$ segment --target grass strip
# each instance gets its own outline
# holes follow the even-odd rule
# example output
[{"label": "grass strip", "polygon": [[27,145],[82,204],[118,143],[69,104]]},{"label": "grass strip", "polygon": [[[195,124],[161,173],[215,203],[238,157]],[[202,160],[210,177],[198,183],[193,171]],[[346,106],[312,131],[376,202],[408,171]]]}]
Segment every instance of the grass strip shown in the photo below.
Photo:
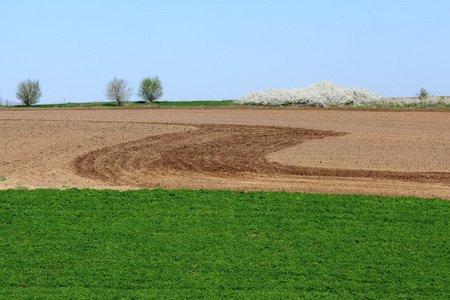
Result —
[{"label": "grass strip", "polygon": [[[125,102],[121,107],[115,102],[97,102],[75,103],[53,104],[45,104],[29,106],[0,106],[0,109],[17,108],[74,108],[90,108],[105,107],[109,108],[130,107],[217,107],[240,106],[269,107],[271,106],[255,105],[242,105],[238,104],[233,100],[224,100],[220,101],[210,100],[201,100],[197,101],[156,101],[151,103],[139,101],[133,102]],[[356,106],[352,105],[336,106],[327,106],[327,108],[337,108],[360,109],[371,109],[375,108],[380,109],[450,109],[450,105],[424,105],[416,104],[414,105],[401,106],[397,105],[380,105]],[[309,107],[305,106],[294,104],[290,104],[283,107]]]},{"label": "grass strip", "polygon": [[112,107],[110,108],[119,107],[205,107],[238,106],[243,106],[236,104],[233,100],[213,101],[206,101],[164,101],[144,102],[140,101],[132,102],[126,102],[121,106],[118,105],[117,102],[97,102],[75,103],[53,104],[47,104],[28,106],[0,106],[0,108],[67,108],[83,108],[106,107]]},{"label": "grass strip", "polygon": [[351,299],[447,299],[450,295],[450,223],[450,202],[439,199],[399,198],[375,196],[217,191],[163,190],[113,191],[109,190],[70,189],[66,190],[0,190],[0,299],[46,298],[63,299],[179,299],[288,299],[311,298]]}]

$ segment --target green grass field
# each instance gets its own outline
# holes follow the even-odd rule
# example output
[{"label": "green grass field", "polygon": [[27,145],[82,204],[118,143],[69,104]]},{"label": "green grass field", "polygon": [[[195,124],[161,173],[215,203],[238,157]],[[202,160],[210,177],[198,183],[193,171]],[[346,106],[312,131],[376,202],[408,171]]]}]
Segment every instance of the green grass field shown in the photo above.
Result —
[{"label": "green grass field", "polygon": [[[248,105],[242,105],[236,104],[234,100],[213,101],[202,100],[200,101],[156,101],[151,103],[138,101],[136,102],[127,102],[118,107],[117,102],[97,102],[75,103],[53,104],[41,104],[30,106],[0,106],[0,108],[73,108],[81,108],[106,107],[110,108],[123,107],[212,107],[235,106],[250,106]],[[383,106],[379,105],[373,106],[362,106],[358,107],[349,105],[348,106],[338,107],[328,107],[331,108],[341,108],[364,109],[368,108],[409,109],[450,109],[450,105],[427,106],[421,105],[401,106]],[[298,105],[290,105],[286,107],[302,107]]]},{"label": "green grass field", "polygon": [[353,195],[323,195],[319,194],[173,190],[103,191],[70,189],[66,190],[0,190],[0,299],[313,299],[450,299],[450,202],[439,199],[402,198]]},{"label": "green grass field", "polygon": [[117,107],[203,107],[207,106],[211,107],[222,106],[240,106],[233,101],[235,100],[224,100],[222,101],[156,101],[151,103],[139,101],[135,102],[125,102],[122,106],[118,106],[117,102],[97,102],[75,103],[53,104],[48,104],[28,106],[0,106],[0,108],[16,108],[20,107],[25,108],[79,108],[108,107],[112,108]]}]

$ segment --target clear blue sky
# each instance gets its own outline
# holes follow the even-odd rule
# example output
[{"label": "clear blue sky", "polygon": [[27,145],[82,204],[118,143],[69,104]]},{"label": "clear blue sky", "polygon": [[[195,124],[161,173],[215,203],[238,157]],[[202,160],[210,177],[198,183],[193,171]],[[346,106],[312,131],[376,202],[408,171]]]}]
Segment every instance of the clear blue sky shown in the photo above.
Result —
[{"label": "clear blue sky", "polygon": [[[339,85],[350,87],[363,87],[386,96],[413,96],[423,87],[435,95],[450,95],[450,0],[409,1],[395,0],[295,0],[242,0],[238,1],[204,0],[177,1],[173,0],[79,1],[60,0],[45,1],[0,0],[0,96],[16,102],[15,91],[19,81],[29,78],[40,80],[43,92],[40,103],[107,101],[104,95],[107,82],[114,77],[126,79],[136,93],[141,78],[158,75],[164,86],[163,100],[213,100],[236,99],[242,95],[256,89],[304,87],[321,80],[329,80]],[[139,100],[135,94],[131,100]]]}]

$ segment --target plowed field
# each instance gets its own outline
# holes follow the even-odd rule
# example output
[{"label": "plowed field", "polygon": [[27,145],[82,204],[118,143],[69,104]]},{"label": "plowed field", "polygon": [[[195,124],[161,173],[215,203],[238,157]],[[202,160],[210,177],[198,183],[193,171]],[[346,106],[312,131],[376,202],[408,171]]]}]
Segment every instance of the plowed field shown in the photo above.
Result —
[{"label": "plowed field", "polygon": [[65,187],[126,189],[145,188],[166,188],[255,190],[301,192],[378,194],[382,195],[450,198],[450,112],[445,110],[355,110],[333,109],[205,107],[201,108],[157,108],[71,109],[0,109],[0,188],[61,188]]}]

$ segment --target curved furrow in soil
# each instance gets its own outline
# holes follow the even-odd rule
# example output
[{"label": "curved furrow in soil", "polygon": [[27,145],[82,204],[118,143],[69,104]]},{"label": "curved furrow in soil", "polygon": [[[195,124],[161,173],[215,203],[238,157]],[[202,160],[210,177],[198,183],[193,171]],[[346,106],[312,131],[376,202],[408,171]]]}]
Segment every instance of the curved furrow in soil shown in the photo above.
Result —
[{"label": "curved furrow in soil", "polygon": [[331,131],[325,131],[280,127],[249,126],[233,125],[199,125],[195,130],[179,133],[173,133],[149,137],[137,141],[120,144],[88,153],[75,159],[73,166],[78,175],[119,185],[129,185],[139,187],[154,187],[151,179],[160,176],[167,176],[182,173],[187,182],[196,176],[203,175],[219,178],[231,178],[264,175],[312,176],[337,177],[350,177],[399,180],[419,182],[438,183],[450,183],[450,173],[414,172],[406,173],[402,172],[359,170],[332,169],[292,166],[283,165],[275,162],[269,162],[265,157],[270,153],[314,139],[337,136],[345,134]]}]

